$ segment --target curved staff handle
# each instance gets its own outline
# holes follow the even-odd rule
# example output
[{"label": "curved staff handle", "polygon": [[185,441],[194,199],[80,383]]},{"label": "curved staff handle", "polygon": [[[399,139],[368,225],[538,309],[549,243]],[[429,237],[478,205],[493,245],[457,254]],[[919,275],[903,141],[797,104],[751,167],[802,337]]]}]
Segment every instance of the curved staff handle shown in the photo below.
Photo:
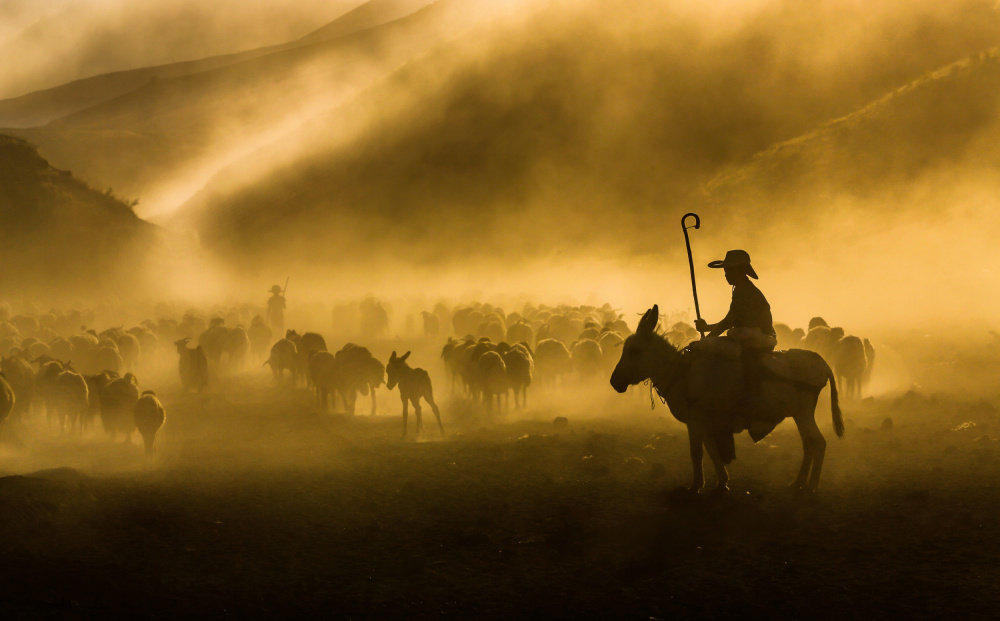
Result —
[{"label": "curved staff handle", "polygon": [[[700,229],[700,218],[695,212],[691,212],[684,215],[681,223],[684,234],[690,270],[695,309],[697,319],[701,319],[697,290],[694,266],[690,242],[688,232],[688,228]],[[686,223],[689,217],[694,217],[694,225],[689,227]],[[699,330],[699,334],[704,338],[704,333]]]}]

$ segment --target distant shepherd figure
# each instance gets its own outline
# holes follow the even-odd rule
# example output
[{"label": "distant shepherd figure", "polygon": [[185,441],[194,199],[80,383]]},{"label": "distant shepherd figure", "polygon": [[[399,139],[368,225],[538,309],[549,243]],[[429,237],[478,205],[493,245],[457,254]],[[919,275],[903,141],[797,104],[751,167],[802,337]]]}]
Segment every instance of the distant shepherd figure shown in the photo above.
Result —
[{"label": "distant shepherd figure", "polygon": [[269,323],[274,334],[284,334],[285,330],[284,325],[284,314],[286,306],[286,300],[284,296],[282,288],[278,285],[273,285],[270,291],[272,294],[268,301],[268,311]]}]

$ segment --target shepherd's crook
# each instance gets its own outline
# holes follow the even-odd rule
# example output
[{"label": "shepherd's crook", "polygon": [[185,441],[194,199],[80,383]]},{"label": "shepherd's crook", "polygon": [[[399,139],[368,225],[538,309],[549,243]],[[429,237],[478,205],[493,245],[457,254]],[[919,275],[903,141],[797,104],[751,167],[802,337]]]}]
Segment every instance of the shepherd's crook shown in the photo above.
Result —
[{"label": "shepherd's crook", "polygon": [[[682,227],[684,234],[689,262],[696,315],[697,319],[701,320],[696,284],[694,265],[688,231],[689,228],[700,229],[700,217],[695,213],[691,212],[686,214],[682,218]],[[689,227],[686,222],[689,217],[694,217],[694,223],[693,227]],[[699,331],[700,335],[704,338],[704,333]]]}]

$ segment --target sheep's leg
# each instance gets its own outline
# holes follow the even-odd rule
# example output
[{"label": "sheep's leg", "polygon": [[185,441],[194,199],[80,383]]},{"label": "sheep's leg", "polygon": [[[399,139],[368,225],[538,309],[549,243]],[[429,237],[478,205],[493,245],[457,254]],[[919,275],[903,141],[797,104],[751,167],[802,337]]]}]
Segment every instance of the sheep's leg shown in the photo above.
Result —
[{"label": "sheep's leg", "polygon": [[369,383],[369,387],[370,393],[372,397],[372,404],[371,409],[370,416],[375,416],[376,412],[376,400],[375,387]]}]

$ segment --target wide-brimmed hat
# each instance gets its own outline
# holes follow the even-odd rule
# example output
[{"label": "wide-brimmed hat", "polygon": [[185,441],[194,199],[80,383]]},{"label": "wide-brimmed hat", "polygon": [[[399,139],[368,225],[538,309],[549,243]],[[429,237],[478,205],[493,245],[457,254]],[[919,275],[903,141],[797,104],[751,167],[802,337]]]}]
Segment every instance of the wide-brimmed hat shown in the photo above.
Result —
[{"label": "wide-brimmed hat", "polygon": [[270,290],[270,292],[275,293],[281,293],[283,292],[282,288],[278,285],[274,285]]},{"label": "wide-brimmed hat", "polygon": [[736,267],[741,266],[745,267],[747,275],[755,279],[759,278],[751,265],[751,260],[749,254],[743,250],[729,250],[723,260],[716,260],[707,265],[711,268],[717,268]]}]

